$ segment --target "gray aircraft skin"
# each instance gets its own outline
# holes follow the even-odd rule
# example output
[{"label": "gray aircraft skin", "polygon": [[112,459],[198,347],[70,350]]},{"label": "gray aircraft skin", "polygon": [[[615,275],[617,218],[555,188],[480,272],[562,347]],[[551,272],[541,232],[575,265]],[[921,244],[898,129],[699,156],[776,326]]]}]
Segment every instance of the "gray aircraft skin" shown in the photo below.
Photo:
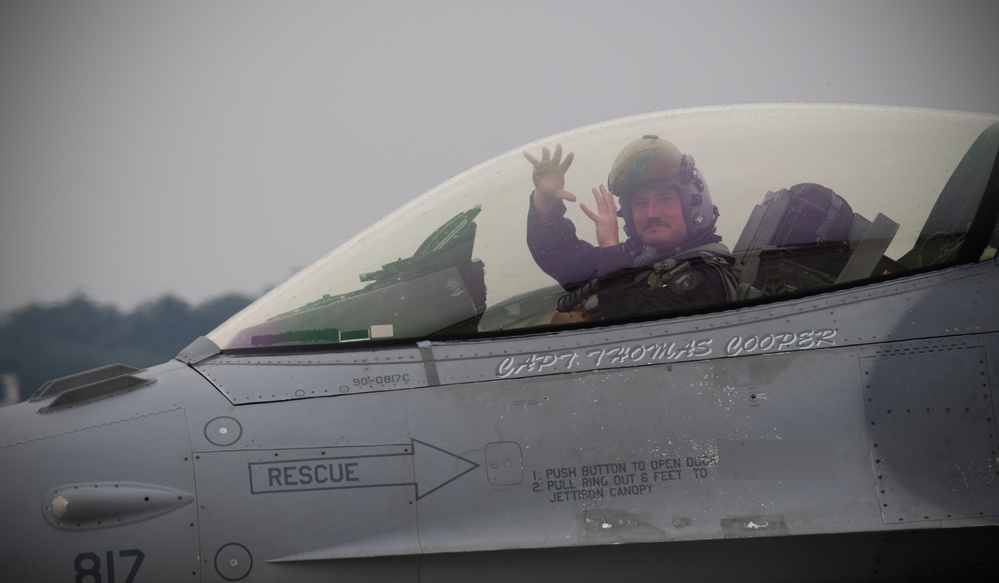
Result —
[{"label": "gray aircraft skin", "polygon": [[[167,362],[141,371],[117,364],[48,382],[28,401],[0,410],[0,580],[91,583],[336,581],[421,582],[514,581],[848,581],[997,580],[999,567],[999,462],[994,398],[999,394],[999,244],[999,117],[959,112],[862,106],[762,105],[668,111],[604,123],[533,142],[474,168],[420,197],[292,278]],[[560,145],[576,154],[565,183],[585,203],[624,144],[653,133],[693,156],[719,210],[718,231],[732,251],[742,294],[728,302],[689,310],[552,324],[563,290],[533,263],[525,242],[532,169],[522,154]],[[800,183],[822,184],[849,202],[849,235],[798,241],[779,239],[794,216],[787,188]],[[593,224],[570,202],[567,214],[583,240],[593,240]]]}]

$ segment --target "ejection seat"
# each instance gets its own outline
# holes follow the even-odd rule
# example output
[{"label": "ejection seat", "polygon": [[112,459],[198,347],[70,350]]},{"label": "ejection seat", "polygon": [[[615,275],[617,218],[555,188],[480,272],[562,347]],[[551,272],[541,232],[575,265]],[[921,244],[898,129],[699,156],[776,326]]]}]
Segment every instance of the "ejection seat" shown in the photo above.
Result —
[{"label": "ejection seat", "polygon": [[871,221],[854,212],[846,201],[831,190],[820,185],[807,183],[765,194],[762,204],[756,205],[732,252],[735,259],[734,271],[740,283],[753,286],[765,296],[807,291],[897,271],[901,266],[883,255],[899,228],[899,224],[880,213]]}]

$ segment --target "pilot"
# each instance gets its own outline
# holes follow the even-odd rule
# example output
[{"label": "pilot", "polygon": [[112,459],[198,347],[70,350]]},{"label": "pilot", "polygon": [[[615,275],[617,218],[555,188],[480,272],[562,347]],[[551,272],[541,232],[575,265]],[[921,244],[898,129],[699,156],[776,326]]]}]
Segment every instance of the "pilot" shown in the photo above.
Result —
[{"label": "pilot", "polygon": [[[592,188],[595,209],[581,203],[581,210],[595,224],[597,246],[577,238],[574,224],[565,217],[566,202],[576,202],[576,195],[565,189],[565,175],[573,160],[571,151],[562,159],[561,144],[556,145],[554,155],[545,147],[539,160],[528,152],[523,153],[533,166],[533,190],[527,224],[527,244],[538,266],[571,293],[562,298],[554,324],[593,318],[583,307],[589,297],[596,295],[600,317],[618,318],[645,313],[669,311],[721,303],[736,298],[736,282],[731,273],[732,257],[714,230],[719,211],[711,202],[709,191],[691,156],[682,153],[674,144],[655,135],[647,135],[626,145],[613,162],[607,184]],[[625,242],[620,241],[618,217],[624,218]]]}]

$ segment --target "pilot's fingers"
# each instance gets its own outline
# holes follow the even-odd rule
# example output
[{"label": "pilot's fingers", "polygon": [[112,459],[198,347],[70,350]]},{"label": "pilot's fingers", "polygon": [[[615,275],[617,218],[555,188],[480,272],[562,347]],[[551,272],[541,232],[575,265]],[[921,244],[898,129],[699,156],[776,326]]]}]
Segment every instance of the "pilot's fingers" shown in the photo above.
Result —
[{"label": "pilot's fingers", "polygon": [[566,156],[565,160],[558,166],[562,174],[564,175],[570,166],[574,158],[574,152],[569,152]]},{"label": "pilot's fingers", "polygon": [[561,144],[557,144],[555,152],[553,156],[550,150],[546,147],[542,147],[542,155],[540,160],[529,152],[527,151],[522,152],[525,158],[537,169],[545,168],[545,169],[557,167],[561,169],[563,173],[571,163],[572,153],[568,155],[566,160],[560,163],[561,157]]},{"label": "pilot's fingers", "polygon": [[587,216],[593,221],[599,225],[603,224],[608,225],[612,224],[617,226],[617,218],[611,207],[610,209],[604,201],[596,200],[596,209],[592,209],[586,206],[585,203],[580,203],[580,207]]},{"label": "pilot's fingers", "polygon": [[578,199],[575,194],[569,191],[563,189],[556,195],[561,199],[570,202],[574,202]]},{"label": "pilot's fingers", "polygon": [[[602,200],[600,193],[595,186],[592,190],[598,216],[606,213],[606,201]],[[592,215],[590,219],[593,219]]]},{"label": "pilot's fingers", "polygon": [[616,214],[617,208],[613,197],[609,191],[602,184],[598,187],[594,187],[592,191],[599,213],[605,215],[609,214],[611,215]]},{"label": "pilot's fingers", "polygon": [[550,152],[547,147],[543,147],[541,159],[539,159],[527,151],[524,151],[523,154],[528,161],[537,169],[542,166],[547,165],[550,160],[551,156]]}]

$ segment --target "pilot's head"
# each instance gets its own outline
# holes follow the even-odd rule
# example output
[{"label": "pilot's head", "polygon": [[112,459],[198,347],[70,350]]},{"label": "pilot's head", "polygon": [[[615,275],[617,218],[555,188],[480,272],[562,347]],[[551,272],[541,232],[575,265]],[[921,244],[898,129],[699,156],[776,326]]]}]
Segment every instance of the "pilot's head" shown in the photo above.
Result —
[{"label": "pilot's head", "polygon": [[621,200],[619,215],[625,219],[625,232],[630,236],[637,237],[643,244],[653,246],[661,253],[673,252],[713,233],[718,211],[712,204],[708,188],[696,168],[692,157],[681,153],[675,145],[654,135],[646,135],[626,146],[615,159],[608,178],[608,189]]}]

